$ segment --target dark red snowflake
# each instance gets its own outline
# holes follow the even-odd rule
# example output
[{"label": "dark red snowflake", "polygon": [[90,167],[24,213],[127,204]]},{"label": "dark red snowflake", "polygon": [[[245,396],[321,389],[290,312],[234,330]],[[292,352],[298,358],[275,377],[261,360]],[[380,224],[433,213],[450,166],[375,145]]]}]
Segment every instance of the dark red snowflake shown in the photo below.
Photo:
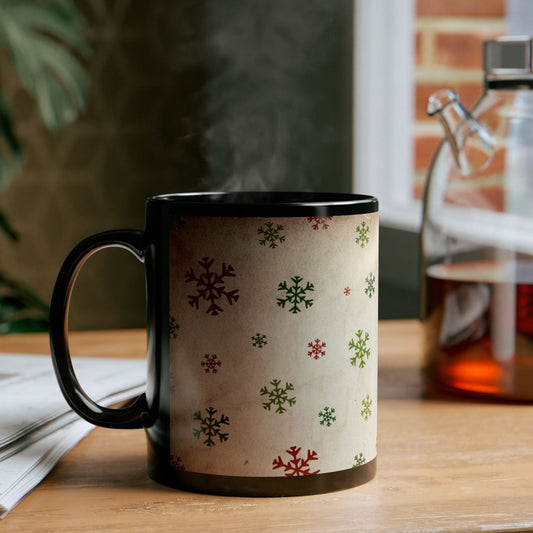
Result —
[{"label": "dark red snowflake", "polygon": [[186,271],[185,278],[186,283],[196,282],[196,294],[192,295],[188,295],[189,304],[196,309],[199,309],[200,302],[204,301],[208,303],[206,313],[215,316],[225,311],[219,304],[224,297],[230,306],[239,299],[238,289],[228,291],[225,285],[227,278],[236,277],[233,266],[222,263],[220,273],[212,272],[211,268],[215,260],[205,257],[198,263],[203,271],[198,274],[194,271],[192,267]]},{"label": "dark red snowflake", "polygon": [[205,373],[218,373],[218,367],[220,367],[222,363],[216,354],[205,354],[203,360],[201,361],[201,365],[204,369]]},{"label": "dark red snowflake", "polygon": [[324,349],[327,344],[319,339],[315,339],[314,341],[308,343],[308,348],[312,348],[306,353],[311,357],[317,360],[321,357],[325,356],[326,353]]},{"label": "dark red snowflake", "polygon": [[308,222],[311,223],[313,230],[318,230],[321,228],[326,231],[329,227],[328,221],[332,220],[334,218],[331,216],[316,216],[314,217],[307,217]]},{"label": "dark red snowflake", "polygon": [[273,471],[279,468],[283,468],[286,476],[288,477],[313,475],[318,474],[320,470],[311,471],[309,463],[312,461],[318,460],[318,455],[315,451],[307,450],[307,454],[306,458],[298,457],[301,451],[301,447],[292,446],[285,452],[292,458],[286,462],[284,462],[280,455],[273,461]]}]

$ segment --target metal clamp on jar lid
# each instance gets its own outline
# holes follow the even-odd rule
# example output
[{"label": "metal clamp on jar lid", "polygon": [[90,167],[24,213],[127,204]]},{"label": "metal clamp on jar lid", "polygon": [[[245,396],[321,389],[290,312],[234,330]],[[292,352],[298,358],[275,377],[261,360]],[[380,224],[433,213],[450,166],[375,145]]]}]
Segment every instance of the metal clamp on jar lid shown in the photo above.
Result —
[{"label": "metal clamp on jar lid", "polygon": [[483,56],[484,60],[485,84],[487,88],[493,88],[516,87],[520,85],[533,86],[532,41],[531,37],[523,36],[510,36],[508,37],[501,37],[497,39],[484,42]]}]

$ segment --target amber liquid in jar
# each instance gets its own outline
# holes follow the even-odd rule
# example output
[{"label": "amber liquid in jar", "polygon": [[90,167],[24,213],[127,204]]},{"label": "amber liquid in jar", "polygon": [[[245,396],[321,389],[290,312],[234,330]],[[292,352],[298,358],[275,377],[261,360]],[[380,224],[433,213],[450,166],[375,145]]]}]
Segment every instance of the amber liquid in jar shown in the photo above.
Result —
[{"label": "amber liquid in jar", "polygon": [[425,339],[426,375],[430,384],[444,390],[494,398],[533,401],[533,263],[529,261],[479,261],[466,263],[453,263],[430,266],[426,271],[427,309],[425,324]]}]

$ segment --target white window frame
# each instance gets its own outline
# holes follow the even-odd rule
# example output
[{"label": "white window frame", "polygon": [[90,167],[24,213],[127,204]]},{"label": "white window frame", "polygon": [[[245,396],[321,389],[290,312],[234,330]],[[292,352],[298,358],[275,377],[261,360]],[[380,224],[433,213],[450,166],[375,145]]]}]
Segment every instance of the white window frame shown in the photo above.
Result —
[{"label": "white window frame", "polygon": [[414,40],[415,0],[354,0],[354,106],[353,128],[354,142],[353,165],[353,191],[378,197],[380,208],[381,225],[409,231],[420,231],[422,204],[413,198],[414,162],[413,157],[414,85]]}]

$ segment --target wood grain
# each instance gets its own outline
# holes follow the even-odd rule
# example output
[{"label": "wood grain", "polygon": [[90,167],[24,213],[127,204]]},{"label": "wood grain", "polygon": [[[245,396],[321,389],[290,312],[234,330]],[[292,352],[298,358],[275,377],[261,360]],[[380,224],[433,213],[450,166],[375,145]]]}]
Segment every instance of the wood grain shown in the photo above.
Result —
[{"label": "wood grain", "polygon": [[[441,398],[424,397],[420,376],[420,327],[417,321],[387,321],[380,324],[378,475],[374,481],[356,488],[326,495],[274,499],[232,498],[188,493],[159,485],[146,477],[145,435],[141,430],[119,431],[97,428],[62,460],[47,479],[0,523],[1,531],[33,532],[122,531],[165,532],[288,532],[325,533],[380,531],[498,531],[533,530],[533,405],[496,404]],[[75,355],[130,356],[142,358],[146,341],[144,331],[108,331],[72,334],[72,350]],[[0,338],[0,350],[48,353],[47,338],[41,335],[21,335]]]}]

